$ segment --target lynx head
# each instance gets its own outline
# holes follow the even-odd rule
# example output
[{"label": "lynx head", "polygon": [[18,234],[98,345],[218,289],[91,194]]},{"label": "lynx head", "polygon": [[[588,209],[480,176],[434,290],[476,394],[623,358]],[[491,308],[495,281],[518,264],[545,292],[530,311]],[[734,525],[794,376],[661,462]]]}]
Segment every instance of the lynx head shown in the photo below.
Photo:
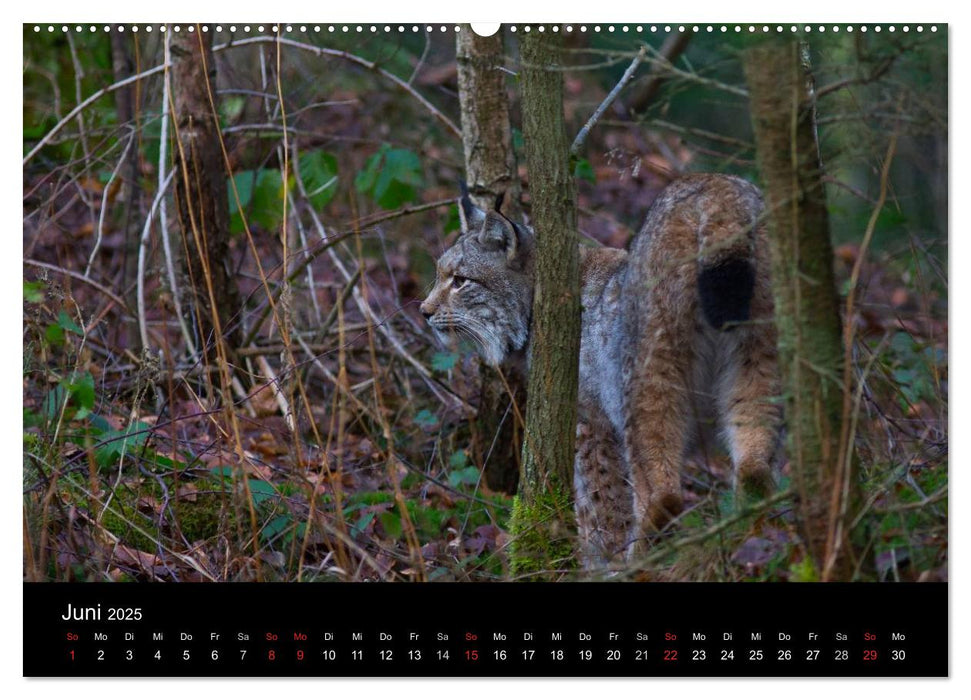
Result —
[{"label": "lynx head", "polygon": [[526,226],[513,223],[500,212],[502,198],[501,194],[493,210],[486,212],[473,204],[463,183],[461,203],[467,227],[455,243],[438,260],[435,286],[419,308],[438,336],[446,342],[454,338],[466,338],[473,341],[484,361],[493,366],[501,365],[511,354],[523,349],[527,341],[533,297],[533,234]]}]

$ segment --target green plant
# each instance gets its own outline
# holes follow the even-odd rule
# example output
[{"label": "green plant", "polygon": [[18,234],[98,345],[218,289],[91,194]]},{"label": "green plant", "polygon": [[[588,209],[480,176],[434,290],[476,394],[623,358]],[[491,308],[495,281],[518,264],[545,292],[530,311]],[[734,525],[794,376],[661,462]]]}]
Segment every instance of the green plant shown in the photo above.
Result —
[{"label": "green plant", "polygon": [[395,209],[406,203],[418,201],[417,190],[424,184],[420,159],[414,152],[404,149],[393,149],[385,143],[378,151],[369,158],[363,170],[358,173],[355,179],[355,187],[358,192],[369,195],[380,207],[387,209]]}]

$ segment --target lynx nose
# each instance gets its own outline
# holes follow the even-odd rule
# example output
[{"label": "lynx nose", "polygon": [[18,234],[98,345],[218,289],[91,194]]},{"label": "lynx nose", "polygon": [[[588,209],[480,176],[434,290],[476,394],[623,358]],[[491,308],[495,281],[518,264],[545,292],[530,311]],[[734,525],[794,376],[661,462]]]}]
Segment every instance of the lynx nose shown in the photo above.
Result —
[{"label": "lynx nose", "polygon": [[434,314],[434,309],[429,306],[426,301],[426,303],[422,303],[419,310],[426,320],[429,320]]}]

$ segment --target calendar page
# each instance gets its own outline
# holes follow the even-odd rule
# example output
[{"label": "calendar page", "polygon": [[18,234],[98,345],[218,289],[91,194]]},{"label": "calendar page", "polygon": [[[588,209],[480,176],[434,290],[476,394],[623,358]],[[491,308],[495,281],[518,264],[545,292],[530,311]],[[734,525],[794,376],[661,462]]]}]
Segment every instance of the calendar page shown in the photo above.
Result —
[{"label": "calendar page", "polygon": [[944,23],[664,23],[644,7],[623,23],[334,23],[234,23],[27,23],[23,25],[23,568],[25,677],[947,677],[949,626],[948,25]]}]

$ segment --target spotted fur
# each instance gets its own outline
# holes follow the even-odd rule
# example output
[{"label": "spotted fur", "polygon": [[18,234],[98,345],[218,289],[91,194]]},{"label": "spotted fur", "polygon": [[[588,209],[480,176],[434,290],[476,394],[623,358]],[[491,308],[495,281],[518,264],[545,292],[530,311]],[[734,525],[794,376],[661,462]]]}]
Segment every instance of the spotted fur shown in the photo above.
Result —
[{"label": "spotted fur", "polygon": [[[767,246],[761,222],[762,199],[756,187],[739,178],[719,175],[693,175],[674,182],[657,197],[629,250],[581,248],[582,318],[577,443],[574,486],[584,560],[589,567],[603,565],[629,558],[635,542],[658,531],[682,511],[681,466],[692,442],[708,425],[717,427],[732,456],[738,485],[762,494],[773,486],[772,466],[778,451],[781,417],[776,398],[779,388]],[[440,337],[462,336],[473,340],[487,364],[526,361],[533,291],[533,232],[494,211],[482,212],[463,197],[467,231],[439,258],[436,284],[420,309]]]}]

